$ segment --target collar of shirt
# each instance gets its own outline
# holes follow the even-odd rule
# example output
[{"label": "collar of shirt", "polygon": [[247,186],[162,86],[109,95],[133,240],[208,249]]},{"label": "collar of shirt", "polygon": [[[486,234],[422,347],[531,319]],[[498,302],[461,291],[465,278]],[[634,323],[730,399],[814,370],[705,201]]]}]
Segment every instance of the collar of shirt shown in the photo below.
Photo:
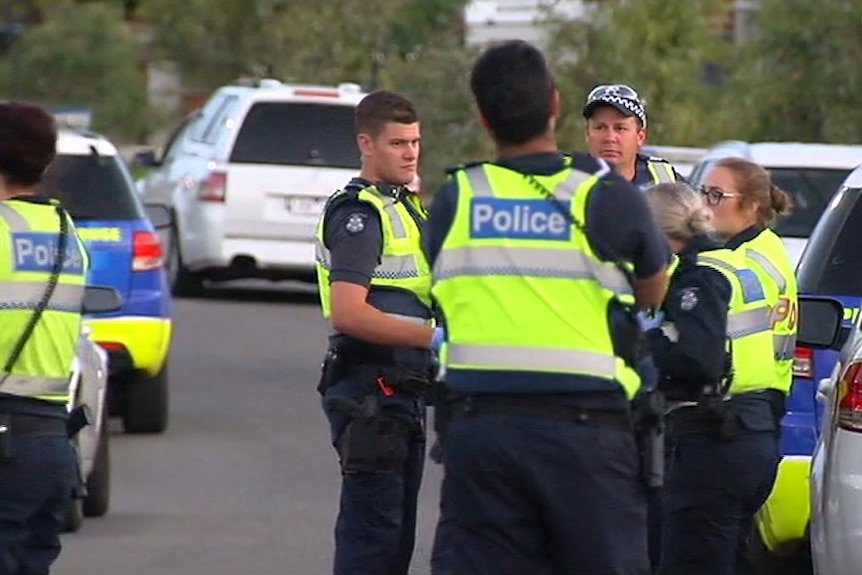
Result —
[{"label": "collar of shirt", "polygon": [[518,172],[537,175],[552,175],[564,169],[567,161],[566,156],[559,152],[539,152],[498,158],[494,163],[498,165]]},{"label": "collar of shirt", "polygon": [[353,177],[348,185],[354,187],[362,189],[369,187],[374,187],[383,194],[397,199],[402,195],[416,195],[405,186],[387,183],[385,182],[375,182],[359,177]]},{"label": "collar of shirt", "polygon": [[20,195],[11,197],[3,201],[22,201],[30,203],[49,205],[51,202],[50,198],[34,194],[35,195]]},{"label": "collar of shirt", "polygon": [[697,254],[701,252],[717,249],[724,247],[721,242],[714,237],[708,234],[699,234],[692,237],[679,255],[681,259],[696,259]]},{"label": "collar of shirt", "polygon": [[635,162],[635,175],[631,182],[631,183],[640,187],[643,189],[654,184],[651,173],[649,171],[647,164],[649,157],[643,154],[638,153]]},{"label": "collar of shirt", "polygon": [[743,244],[752,240],[765,230],[765,226],[758,224],[756,224],[747,228],[731,238],[726,243],[726,247],[730,249],[736,249]]}]

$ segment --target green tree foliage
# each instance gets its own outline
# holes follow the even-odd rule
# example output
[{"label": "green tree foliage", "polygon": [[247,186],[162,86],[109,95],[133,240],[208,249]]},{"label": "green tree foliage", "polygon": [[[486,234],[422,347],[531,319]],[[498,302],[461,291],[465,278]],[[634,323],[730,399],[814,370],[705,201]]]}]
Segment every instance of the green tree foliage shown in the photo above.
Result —
[{"label": "green tree foliage", "polygon": [[755,22],[759,30],[759,36],[743,50],[744,68],[740,71],[736,90],[740,111],[750,121],[748,133],[755,137],[783,140],[859,143],[862,139],[862,68],[859,64],[859,56],[862,52],[862,0],[760,0],[760,10]]},{"label": "green tree foliage", "polygon": [[560,127],[561,142],[567,147],[583,149],[583,122],[580,113],[585,97],[593,86],[605,83],[625,83],[633,86],[648,103],[650,140],[655,143],[678,145],[705,145],[733,130],[732,111],[726,109],[727,90],[704,83],[704,65],[710,62],[726,62],[732,46],[713,32],[716,14],[727,4],[721,0],[607,0],[594,3],[589,21],[551,22],[552,39],[548,54],[554,63],[564,102],[564,114]]},{"label": "green tree foliage", "polygon": [[137,139],[146,133],[148,116],[144,77],[138,68],[135,40],[123,25],[118,8],[100,4],[74,7],[59,7],[42,25],[30,29],[12,48],[3,65],[6,69],[3,91],[11,97],[36,101],[48,106],[78,106],[94,109],[94,128],[120,139]]}]

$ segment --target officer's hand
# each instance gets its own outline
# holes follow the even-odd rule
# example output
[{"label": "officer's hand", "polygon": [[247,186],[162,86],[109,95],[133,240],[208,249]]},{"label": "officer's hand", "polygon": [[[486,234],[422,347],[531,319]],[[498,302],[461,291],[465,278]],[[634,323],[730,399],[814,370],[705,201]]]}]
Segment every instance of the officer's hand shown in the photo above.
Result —
[{"label": "officer's hand", "polygon": [[445,340],[446,336],[444,328],[440,327],[436,327],[434,333],[431,343],[431,349],[434,351],[438,351],[442,345]]},{"label": "officer's hand", "polygon": [[663,311],[656,312],[638,312],[638,321],[642,330],[645,331],[661,327],[665,316]]}]

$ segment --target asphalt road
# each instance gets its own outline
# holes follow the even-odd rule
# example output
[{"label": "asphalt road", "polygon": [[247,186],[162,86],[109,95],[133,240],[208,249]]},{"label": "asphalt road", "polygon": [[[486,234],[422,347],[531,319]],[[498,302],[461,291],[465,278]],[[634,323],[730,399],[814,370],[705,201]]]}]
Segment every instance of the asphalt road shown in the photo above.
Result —
[{"label": "asphalt road", "polygon": [[[314,293],[288,290],[218,290],[205,299],[176,301],[174,315],[175,334],[171,362],[171,424],[166,434],[155,436],[127,436],[118,431],[118,422],[112,423],[112,502],[108,516],[86,520],[80,532],[63,536],[64,550],[54,569],[56,574],[193,575],[322,575],[329,572],[332,553],[332,528],[337,507],[339,473],[315,388],[325,341],[325,329]],[[418,542],[412,573],[427,573],[437,509],[440,468],[428,460],[420,508]]]}]

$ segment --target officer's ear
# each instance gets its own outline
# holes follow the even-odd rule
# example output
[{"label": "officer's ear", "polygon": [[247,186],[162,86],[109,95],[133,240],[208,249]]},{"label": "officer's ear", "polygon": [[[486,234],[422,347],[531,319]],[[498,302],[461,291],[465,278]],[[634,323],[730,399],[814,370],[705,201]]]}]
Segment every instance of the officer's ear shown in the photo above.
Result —
[{"label": "officer's ear", "polygon": [[646,127],[641,125],[638,120],[638,129],[637,133],[638,139],[638,145],[641,146],[645,145],[648,135]]},{"label": "officer's ear", "polygon": [[372,154],[374,149],[374,139],[372,135],[367,133],[358,133],[356,137],[357,143],[358,148],[363,156],[367,156]]},{"label": "officer's ear", "polygon": [[551,117],[554,119],[555,123],[559,118],[561,114],[561,95],[558,89],[554,88],[552,92],[551,99]]}]

